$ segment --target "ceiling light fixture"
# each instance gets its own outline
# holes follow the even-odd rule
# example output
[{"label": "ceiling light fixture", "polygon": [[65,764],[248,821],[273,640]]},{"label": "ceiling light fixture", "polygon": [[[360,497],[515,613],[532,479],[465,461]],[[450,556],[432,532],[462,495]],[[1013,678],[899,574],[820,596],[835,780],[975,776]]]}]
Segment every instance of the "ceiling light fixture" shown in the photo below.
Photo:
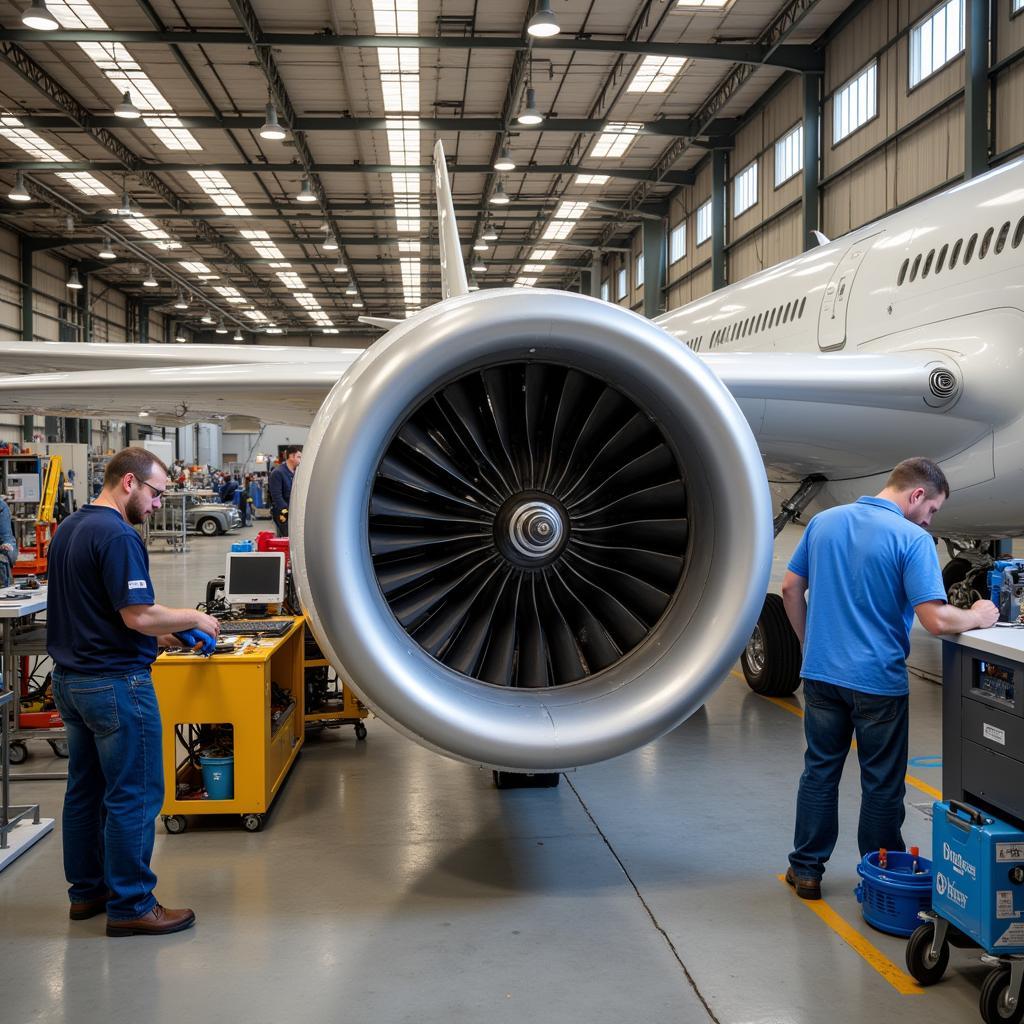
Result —
[{"label": "ceiling light fixture", "polygon": [[176,332],[175,341],[179,343],[183,343],[188,340],[180,329]]},{"label": "ceiling light fixture", "polygon": [[132,199],[126,188],[122,193],[122,200],[120,205],[115,214],[122,217],[130,217],[134,215],[134,211],[132,207]]},{"label": "ceiling light fixture", "polygon": [[66,288],[73,290],[81,290],[84,286],[81,280],[80,280],[77,268],[71,268],[68,279],[66,283]]},{"label": "ceiling light fixture", "polygon": [[30,7],[22,14],[22,22],[26,27],[42,31],[52,31],[60,28],[59,23],[46,6],[44,0],[32,0]]},{"label": "ceiling light fixture", "polygon": [[560,33],[560,28],[551,9],[550,0],[538,0],[537,11],[528,23],[527,32],[531,36],[539,38],[550,38]]},{"label": "ceiling light fixture", "polygon": [[501,206],[510,204],[510,199],[503,187],[503,183],[499,181],[494,191],[488,201],[493,205],[497,205]]},{"label": "ceiling light fixture", "polygon": [[495,170],[502,172],[506,172],[514,170],[516,165],[510,154],[507,146],[503,146],[498,157],[494,162],[493,166]]},{"label": "ceiling light fixture", "polygon": [[223,317],[222,317],[217,324],[215,329],[215,333],[220,334],[225,334],[229,333],[228,329],[224,322]]},{"label": "ceiling light fixture", "polygon": [[240,342],[244,340],[241,331],[237,328],[232,340],[236,342]]},{"label": "ceiling light fixture", "polygon": [[267,140],[279,141],[284,140],[287,136],[287,132],[285,128],[280,125],[276,108],[273,102],[268,101],[265,108],[265,122],[258,131],[260,137]]},{"label": "ceiling light fixture", "polygon": [[364,302],[358,299],[357,299],[352,302],[352,308],[364,308]]},{"label": "ceiling light fixture", "polygon": [[517,118],[518,123],[525,126],[534,126],[539,125],[544,122],[544,117],[539,111],[536,104],[535,91],[532,86],[527,88],[526,93],[526,106],[522,109]]},{"label": "ceiling light fixture", "polygon": [[348,269],[346,265],[343,260],[339,259],[335,266],[332,269],[334,273],[346,273]]},{"label": "ceiling light fixture", "polygon": [[141,113],[137,107],[132,103],[129,90],[125,90],[122,96],[122,100],[113,110],[114,115],[125,120],[134,120],[141,118]]},{"label": "ceiling light fixture", "polygon": [[153,274],[152,271],[148,271],[146,279],[142,283],[143,287],[152,288],[158,287],[158,283]]},{"label": "ceiling light fixture", "polygon": [[110,260],[116,259],[117,255],[112,246],[110,236],[105,235],[102,245],[98,253],[99,258]]},{"label": "ceiling light fixture", "polygon": [[315,194],[311,189],[308,177],[302,177],[300,189],[295,196],[296,201],[306,203],[316,202],[317,198]]},{"label": "ceiling light fixture", "polygon": [[173,307],[181,310],[188,309],[189,304],[182,291],[178,290],[177,299]]},{"label": "ceiling light fixture", "polygon": [[482,239],[489,242],[497,241],[498,235],[492,221],[487,221],[481,235]]},{"label": "ceiling light fixture", "polygon": [[350,296],[356,296],[358,293],[356,286],[352,283],[347,287],[345,291],[345,295]]},{"label": "ceiling light fixture", "polygon": [[215,323],[215,321],[210,311],[208,309],[201,318],[201,322],[205,324],[211,325]]},{"label": "ceiling light fixture", "polygon": [[326,251],[337,251],[339,248],[339,244],[334,234],[328,233],[321,247]]},{"label": "ceiling light fixture", "polygon": [[474,242],[472,247],[474,251],[481,252],[487,251],[490,248],[486,241],[481,237]]},{"label": "ceiling light fixture", "polygon": [[474,276],[471,274],[468,281],[468,289],[470,292],[480,290],[479,285],[476,280]]},{"label": "ceiling light fixture", "polygon": [[16,202],[29,202],[32,198],[25,186],[25,180],[23,172],[19,171],[16,174],[16,180],[13,188],[8,194],[9,199]]},{"label": "ceiling light fixture", "polygon": [[475,259],[471,268],[472,272],[477,273],[486,273],[487,268],[480,259]]}]

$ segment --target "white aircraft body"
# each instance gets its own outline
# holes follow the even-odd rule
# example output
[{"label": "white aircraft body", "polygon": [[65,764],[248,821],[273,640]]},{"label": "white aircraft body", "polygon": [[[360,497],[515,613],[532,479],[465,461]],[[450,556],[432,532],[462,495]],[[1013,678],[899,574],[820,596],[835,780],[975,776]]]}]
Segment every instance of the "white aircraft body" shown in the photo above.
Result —
[{"label": "white aircraft body", "polygon": [[981,538],[1024,534],[1024,424],[1019,394],[1024,356],[1024,159],[1015,161],[651,321],[589,297],[544,289],[468,292],[440,143],[435,152],[445,299],[395,326],[366,352],[328,348],[0,343],[0,366],[17,375],[0,379],[0,409],[133,419],[143,410],[150,424],[244,418],[312,427],[297,481],[292,536],[300,595],[322,650],[377,714],[423,744],[465,761],[518,772],[554,772],[621,754],[669,730],[698,708],[731,667],[758,622],[771,563],[771,503],[765,476],[786,495],[807,479],[825,478],[818,503],[844,502],[878,490],[893,464],[915,454],[942,464],[953,492],[933,528],[942,535]]}]

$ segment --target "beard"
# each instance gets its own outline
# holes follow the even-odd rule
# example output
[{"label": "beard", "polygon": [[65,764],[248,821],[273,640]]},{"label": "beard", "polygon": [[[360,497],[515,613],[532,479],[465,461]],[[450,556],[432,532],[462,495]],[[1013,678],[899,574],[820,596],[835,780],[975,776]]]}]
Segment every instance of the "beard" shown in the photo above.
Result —
[{"label": "beard", "polygon": [[143,524],[147,517],[147,512],[143,510],[146,500],[146,496],[138,492],[131,495],[125,509],[125,516],[129,524],[134,526]]}]

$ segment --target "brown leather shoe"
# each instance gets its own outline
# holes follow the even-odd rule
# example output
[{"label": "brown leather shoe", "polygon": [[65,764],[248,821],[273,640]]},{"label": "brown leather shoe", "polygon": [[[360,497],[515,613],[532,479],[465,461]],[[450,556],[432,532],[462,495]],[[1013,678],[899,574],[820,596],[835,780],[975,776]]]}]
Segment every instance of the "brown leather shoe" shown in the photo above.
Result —
[{"label": "brown leather shoe", "polygon": [[76,921],[89,919],[105,911],[109,897],[108,896],[96,900],[72,903],[69,910],[69,918]]},{"label": "brown leather shoe", "polygon": [[147,914],[135,919],[125,920],[107,919],[106,934],[110,937],[121,937],[137,935],[159,935],[175,933],[191,927],[195,921],[195,913],[190,909],[169,909],[157,904]]},{"label": "brown leather shoe", "polygon": [[785,880],[790,886],[794,887],[798,896],[805,900],[821,900],[821,887],[820,880],[796,876],[791,866],[786,870]]}]

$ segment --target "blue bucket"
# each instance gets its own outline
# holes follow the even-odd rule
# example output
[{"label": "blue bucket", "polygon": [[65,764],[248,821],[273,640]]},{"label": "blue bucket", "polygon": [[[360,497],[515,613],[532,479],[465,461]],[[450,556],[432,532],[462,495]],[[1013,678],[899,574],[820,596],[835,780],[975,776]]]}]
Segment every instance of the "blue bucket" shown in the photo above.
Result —
[{"label": "blue bucket", "polygon": [[208,753],[200,755],[199,760],[201,767],[204,786],[209,800],[229,800],[233,798],[233,754]]},{"label": "blue bucket", "polygon": [[[854,890],[866,922],[878,930],[901,937],[909,937],[919,924],[918,912],[931,909],[932,881],[932,862],[926,858],[899,851],[888,851],[886,869],[878,867],[878,851],[873,851],[864,856],[856,869],[862,880]],[[917,864],[917,873],[912,873],[915,860]]]}]

